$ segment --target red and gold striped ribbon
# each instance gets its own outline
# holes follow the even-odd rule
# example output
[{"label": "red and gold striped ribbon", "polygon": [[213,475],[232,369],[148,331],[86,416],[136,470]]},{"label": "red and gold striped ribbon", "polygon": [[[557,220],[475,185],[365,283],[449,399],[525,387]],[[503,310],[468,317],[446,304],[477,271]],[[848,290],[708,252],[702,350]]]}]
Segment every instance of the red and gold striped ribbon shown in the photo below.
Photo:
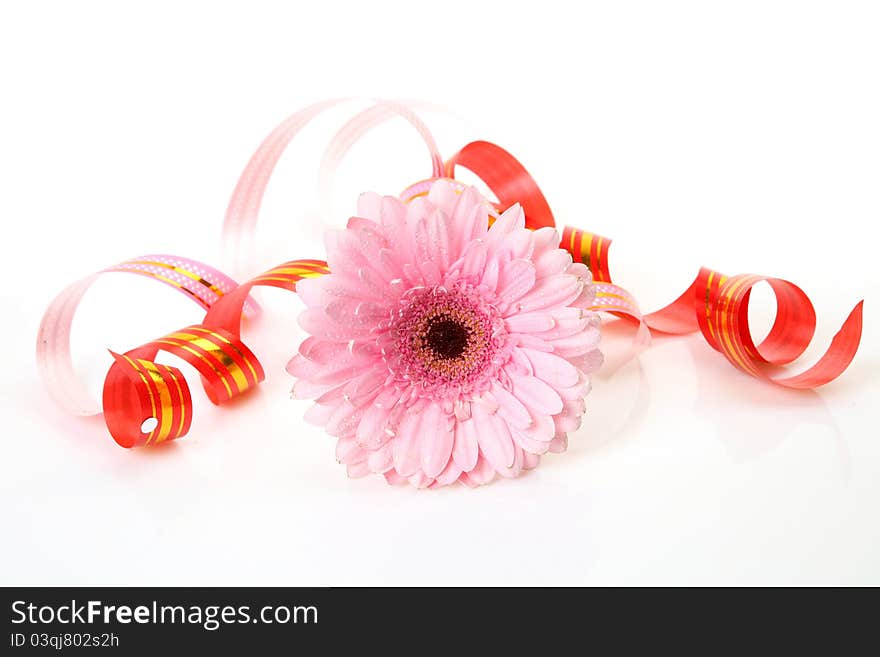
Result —
[{"label": "red and gold striped ribbon", "polygon": [[561,241],[561,247],[566,249],[573,255],[574,259],[583,262],[591,271],[594,282],[611,282],[610,274],[608,268],[607,255],[611,240],[600,235],[566,226],[563,230]]},{"label": "red and gold striped ribbon", "polygon": [[[122,355],[111,352],[118,367],[111,368],[106,378],[103,397],[105,421],[111,434],[120,445],[127,447],[138,445],[155,445],[178,437],[188,432],[192,418],[192,402],[188,386],[179,369],[129,355]],[[149,417],[157,420],[154,427],[145,432],[142,428]]]},{"label": "red and gold striped ribbon", "polygon": [[[296,260],[282,264],[219,296],[208,307],[208,313],[203,323],[189,326],[121,354],[113,354],[114,362],[105,379],[103,399],[105,421],[111,434],[120,445],[127,447],[154,445],[183,436],[189,430],[192,419],[192,401],[188,385],[179,369],[154,362],[160,350],[175,355],[193,366],[199,373],[208,398],[215,404],[223,403],[252,389],[265,378],[264,370],[255,355],[240,339],[240,324],[244,305],[252,288],[259,285],[266,285],[294,291],[299,280],[330,273],[325,262],[318,260]],[[153,418],[156,425],[145,430],[145,422]]]}]

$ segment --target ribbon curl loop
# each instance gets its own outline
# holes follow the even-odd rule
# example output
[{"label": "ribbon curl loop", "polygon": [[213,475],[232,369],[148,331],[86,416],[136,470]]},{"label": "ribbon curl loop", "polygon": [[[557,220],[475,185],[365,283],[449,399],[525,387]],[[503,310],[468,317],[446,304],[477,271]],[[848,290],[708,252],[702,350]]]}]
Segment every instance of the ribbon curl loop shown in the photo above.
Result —
[{"label": "ribbon curl loop", "polygon": [[[191,426],[192,402],[187,383],[177,368],[162,365],[155,362],[158,352],[165,351],[184,360],[199,372],[207,396],[213,404],[222,404],[254,388],[265,378],[263,367],[253,353],[240,339],[241,318],[252,287],[264,285],[295,291],[298,280],[324,275],[330,271],[322,260],[297,260],[284,263],[235,288],[211,305],[202,323],[186,327],[120,355],[113,353],[114,361],[105,380],[103,397],[106,423],[112,436],[123,447],[155,444],[184,436]],[[143,431],[144,423],[152,417],[157,423],[148,431]]]},{"label": "ribbon curl loop", "polygon": [[[318,260],[295,260],[277,266],[241,285],[216,269],[197,261],[165,255],[150,255],[132,259],[108,268],[69,287],[58,296],[45,314],[38,336],[38,366],[53,397],[74,413],[88,415],[103,412],[106,425],[114,440],[123,447],[148,446],[179,438],[188,432],[192,421],[192,399],[187,382],[178,368],[155,362],[160,350],[175,355],[194,367],[199,373],[207,396],[212,403],[221,404],[253,388],[265,378],[264,369],[254,354],[240,339],[241,319],[256,316],[261,309],[249,294],[254,286],[267,285],[295,291],[297,281],[329,273],[325,262]],[[179,290],[208,311],[202,323],[188,326],[121,354],[110,352],[114,360],[105,378],[101,408],[86,397],[73,369],[70,353],[69,336],[75,310],[82,296],[100,273],[123,272],[147,276]],[[155,424],[148,428],[146,423],[152,419]]]}]

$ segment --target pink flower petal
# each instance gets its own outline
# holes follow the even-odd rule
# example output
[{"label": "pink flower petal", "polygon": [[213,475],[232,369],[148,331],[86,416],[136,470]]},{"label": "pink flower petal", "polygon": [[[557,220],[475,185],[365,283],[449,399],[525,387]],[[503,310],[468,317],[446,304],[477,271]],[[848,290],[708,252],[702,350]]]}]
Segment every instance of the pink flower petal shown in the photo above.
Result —
[{"label": "pink flower petal", "polygon": [[537,414],[553,415],[562,411],[563,403],[557,392],[546,383],[535,377],[516,375],[511,377],[512,392],[523,404]]},{"label": "pink flower petal", "polygon": [[300,378],[307,379],[314,383],[335,384],[348,382],[354,376],[362,372],[376,362],[375,358],[366,354],[349,352],[350,351],[341,351],[334,362],[323,365],[319,365],[301,355],[294,356],[287,366],[287,371],[291,374]]},{"label": "pink flower petal", "polygon": [[344,438],[338,440],[336,447],[336,458],[339,463],[344,464],[356,463],[365,459],[365,452],[359,447],[354,439],[350,438]]},{"label": "pink flower petal", "polygon": [[461,468],[456,464],[454,460],[450,459],[446,467],[442,473],[436,477],[435,484],[441,486],[450,485],[458,480],[462,473]]},{"label": "pink flower petal", "polygon": [[522,230],[514,233],[507,239],[502,252],[507,253],[514,259],[525,259],[531,261],[534,250],[534,241],[532,232],[527,230]]},{"label": "pink flower petal", "polygon": [[372,192],[365,192],[360,195],[357,200],[357,214],[358,216],[377,221],[381,218],[382,213],[381,211],[383,198],[380,195]]},{"label": "pink flower petal", "polygon": [[387,372],[380,367],[372,366],[365,372],[356,377],[345,386],[344,393],[354,405],[362,405],[374,400],[380,392],[384,391],[383,385],[387,376]]},{"label": "pink flower petal", "polygon": [[513,461],[509,467],[497,469],[498,474],[506,478],[515,478],[521,473],[523,461],[523,451],[521,447],[514,444],[513,447]]},{"label": "pink flower petal", "polygon": [[369,335],[371,327],[360,324],[342,324],[329,317],[323,308],[308,308],[299,315],[299,324],[304,330],[312,335],[335,341],[346,342],[353,339],[365,338]]},{"label": "pink flower petal", "polygon": [[400,200],[393,197],[382,197],[381,204],[381,212],[380,223],[385,233],[387,239],[393,250],[399,252],[402,246],[401,241],[405,232],[406,220],[406,208]]},{"label": "pink flower petal", "polygon": [[492,395],[499,405],[498,411],[498,415],[508,422],[512,426],[521,429],[531,426],[532,420],[528,410],[517,398],[497,382],[492,385],[490,390]]},{"label": "pink flower petal", "polygon": [[566,273],[577,277],[585,282],[592,282],[592,274],[587,266],[581,262],[573,262],[568,268]]},{"label": "pink flower petal", "polygon": [[480,451],[496,469],[510,468],[514,461],[514,448],[509,429],[504,421],[497,417],[489,414],[479,406],[474,405],[473,420],[476,424],[476,430]]},{"label": "pink flower petal", "polygon": [[445,272],[451,263],[449,238],[445,213],[435,209],[430,215],[421,219],[417,225],[415,234],[416,244],[416,255],[419,263],[430,261],[434,262],[441,272]]},{"label": "pink flower petal", "polygon": [[347,464],[347,473],[350,478],[361,478],[371,473],[371,471],[367,461],[362,461],[355,463]]},{"label": "pink flower petal", "polygon": [[582,413],[577,413],[566,410],[566,411],[553,417],[554,426],[557,433],[566,433],[575,431],[580,428],[582,419]]},{"label": "pink flower petal", "polygon": [[556,390],[564,402],[572,400],[581,400],[589,393],[591,386],[588,376],[581,373],[578,384],[569,388],[560,388]]},{"label": "pink flower petal", "polygon": [[573,300],[570,305],[578,308],[587,309],[591,308],[594,305],[596,296],[596,290],[594,286],[590,285],[585,285],[580,295]]},{"label": "pink flower petal", "polygon": [[450,180],[438,180],[433,183],[428,191],[428,200],[434,206],[440,208],[454,208],[458,200],[458,194],[455,189],[455,185]]},{"label": "pink flower petal", "polygon": [[349,323],[358,326],[365,326],[369,329],[384,319],[388,319],[392,311],[392,307],[388,304],[369,301],[356,298],[339,298],[327,304],[326,313],[331,319],[343,325]]},{"label": "pink flower petal", "polygon": [[427,197],[431,205],[440,208],[454,208],[459,200],[459,196],[453,183],[447,180],[438,180],[430,186]]},{"label": "pink flower petal", "polygon": [[334,386],[314,400],[319,404],[331,406],[334,408],[346,400],[345,390],[347,384],[334,385]]},{"label": "pink flower petal", "polygon": [[353,434],[363,413],[363,409],[355,408],[349,401],[343,401],[338,405],[329,419],[325,427],[326,431],[331,435],[337,437],[347,436]]},{"label": "pink flower petal", "polygon": [[379,350],[371,344],[359,343],[355,344],[324,340],[320,338],[310,337],[304,341],[300,348],[300,353],[310,361],[323,367],[337,365],[341,359],[350,362],[358,360],[364,363],[375,361],[380,355]]},{"label": "pink flower petal", "polygon": [[427,259],[421,260],[418,267],[422,275],[423,284],[429,286],[435,286],[441,283],[442,277],[442,272],[437,263],[434,260]]},{"label": "pink flower petal", "polygon": [[550,250],[554,250],[560,248],[560,236],[557,230],[552,227],[543,227],[533,231],[533,237],[535,244],[534,258],[537,260],[540,256]]},{"label": "pink flower petal", "polygon": [[454,442],[454,434],[449,416],[435,403],[428,406],[422,414],[420,426],[421,440],[421,468],[428,477],[435,478],[445,469],[450,460]]},{"label": "pink flower petal", "polygon": [[386,431],[389,414],[388,410],[371,404],[364,412],[357,427],[356,434],[356,438],[359,445],[368,450],[374,450],[385,444],[391,438],[391,434]]},{"label": "pink flower petal", "polygon": [[361,216],[352,216],[347,220],[346,228],[358,232],[361,238],[364,232],[374,231],[379,227],[377,221]]},{"label": "pink flower petal", "polygon": [[[339,294],[349,294],[388,303],[396,301],[400,294],[400,289],[392,284],[394,279],[402,275],[403,269],[397,262],[388,257],[389,251],[383,248],[379,253],[376,262],[377,266],[361,267],[354,268],[341,277],[346,290],[340,290]],[[328,289],[328,294],[336,292],[332,287]]]},{"label": "pink flower petal", "polygon": [[463,194],[451,217],[450,225],[456,228],[451,235],[452,253],[460,257],[463,253],[467,244],[485,235],[488,223],[488,209],[475,190],[469,187]]},{"label": "pink flower petal", "polygon": [[586,353],[578,356],[572,357],[569,360],[584,373],[591,373],[600,369],[604,361],[604,355],[597,349],[592,349]]},{"label": "pink flower petal", "polygon": [[326,260],[332,272],[332,276],[345,274],[361,264],[361,258],[359,257],[360,237],[355,230],[330,230],[325,233]]},{"label": "pink flower petal", "polygon": [[532,412],[531,417],[532,423],[526,429],[519,429],[524,435],[533,440],[543,442],[548,442],[552,439],[556,432],[554,416]]},{"label": "pink flower petal", "polygon": [[498,260],[495,258],[489,258],[486,265],[480,285],[490,292],[495,292],[497,288],[500,272],[500,266]]},{"label": "pink flower petal", "polygon": [[531,363],[520,349],[513,349],[510,353],[510,360],[505,367],[505,372],[510,376],[517,374],[531,376],[533,373],[533,369]]},{"label": "pink flower petal", "polygon": [[583,283],[575,277],[564,274],[555,276],[551,276],[538,280],[530,292],[521,298],[516,304],[517,312],[530,312],[558,306],[567,306],[582,292]]},{"label": "pink flower petal", "polygon": [[579,374],[576,368],[565,359],[553,354],[522,347],[522,351],[533,365],[534,375],[545,382],[556,388],[573,386],[577,383]]},{"label": "pink flower petal", "polygon": [[537,351],[549,353],[553,351],[553,347],[551,343],[544,340],[537,334],[521,333],[515,336],[515,342],[518,346],[531,349]]},{"label": "pink flower petal", "polygon": [[319,397],[333,388],[335,384],[321,384],[313,383],[305,379],[300,379],[295,382],[291,391],[291,397],[298,400],[313,399]]},{"label": "pink flower petal", "polygon": [[557,434],[554,438],[550,443],[549,451],[553,453],[561,453],[566,451],[568,444],[568,439],[567,434]]},{"label": "pink flower petal", "polygon": [[515,429],[511,429],[511,435],[516,444],[517,444],[528,453],[538,455],[546,453],[548,450],[550,445],[550,441],[541,441],[531,438],[524,433]]},{"label": "pink flower petal", "polygon": [[321,277],[301,280],[296,283],[296,293],[307,307],[319,307],[324,304],[325,294],[325,287],[330,276]]},{"label": "pink flower petal", "polygon": [[433,479],[428,477],[422,472],[416,472],[408,478],[408,482],[414,487],[421,489],[430,487],[434,483]]},{"label": "pink flower petal", "polygon": [[383,408],[390,409],[396,405],[400,399],[402,395],[400,390],[394,387],[385,387],[376,397],[373,402],[374,404]]},{"label": "pink flower petal", "polygon": [[384,476],[388,484],[395,486],[403,486],[408,484],[408,479],[398,474],[394,469],[384,472]]},{"label": "pink flower petal", "polygon": [[369,453],[367,458],[367,462],[372,472],[377,473],[384,473],[393,468],[393,452],[391,444],[386,444],[377,450]]},{"label": "pink flower petal", "polygon": [[488,251],[486,244],[482,241],[473,241],[465,249],[464,255],[460,258],[460,273],[463,278],[475,280],[481,277],[487,261]]},{"label": "pink flower petal", "polygon": [[494,479],[495,475],[495,469],[486,458],[481,455],[473,469],[468,472],[463,473],[462,480],[469,485],[476,486],[486,485]]},{"label": "pink flower petal", "polygon": [[335,406],[319,404],[316,403],[309,407],[304,415],[304,419],[311,424],[322,427],[326,425],[335,410]]},{"label": "pink flower petal", "polygon": [[423,278],[421,269],[415,264],[411,263],[408,263],[403,266],[403,275],[405,283],[410,287],[420,287],[425,285],[425,282]]},{"label": "pink flower petal", "polygon": [[535,260],[535,266],[539,278],[565,273],[572,263],[572,257],[570,253],[562,249],[549,249],[538,256]]},{"label": "pink flower petal", "polygon": [[523,313],[515,314],[505,319],[506,325],[509,331],[516,333],[535,333],[551,330],[555,325],[553,317],[547,313],[535,312],[533,313]]},{"label": "pink flower petal", "polygon": [[525,216],[522,207],[517,203],[506,210],[499,216],[488,230],[487,237],[488,241],[495,241],[510,235],[516,231],[522,231],[525,226]]},{"label": "pink flower petal", "polygon": [[595,350],[600,340],[599,328],[588,328],[581,332],[565,338],[555,339],[551,342],[555,353],[569,359],[573,357],[583,355]]},{"label": "pink flower petal", "polygon": [[399,425],[397,433],[392,443],[393,447],[393,459],[395,470],[403,476],[409,477],[419,470],[420,462],[420,439],[419,428],[420,422],[418,414],[411,412],[404,416]]},{"label": "pink flower petal", "polygon": [[454,432],[454,443],[452,455],[455,462],[464,472],[468,472],[475,467],[478,457],[478,443],[476,430],[476,426],[472,416],[470,420],[456,422]]},{"label": "pink flower petal", "polygon": [[581,309],[573,307],[568,307],[553,311],[551,315],[554,321],[554,327],[544,332],[539,336],[546,340],[553,340],[570,336],[582,332],[594,321],[590,314]]},{"label": "pink flower petal", "polygon": [[498,296],[503,302],[508,304],[519,299],[534,287],[536,278],[535,269],[530,261],[518,259],[503,263],[500,269],[498,287]]},{"label": "pink flower petal", "polygon": [[453,407],[453,411],[457,420],[462,421],[470,419],[471,415],[471,402],[463,399],[457,399]]},{"label": "pink flower petal", "polygon": [[312,336],[310,336],[303,341],[299,348],[299,354],[316,364],[326,364],[334,361],[339,354],[347,350],[345,343],[329,341]]}]

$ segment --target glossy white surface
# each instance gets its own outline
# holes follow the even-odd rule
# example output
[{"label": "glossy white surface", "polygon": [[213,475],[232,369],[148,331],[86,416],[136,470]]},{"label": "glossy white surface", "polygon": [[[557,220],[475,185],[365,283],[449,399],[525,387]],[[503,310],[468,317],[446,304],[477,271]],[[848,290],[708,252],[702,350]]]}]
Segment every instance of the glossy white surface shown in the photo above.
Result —
[{"label": "glossy white surface", "polygon": [[[0,496],[0,584],[241,584],[268,585],[414,584],[880,584],[880,329],[880,281],[876,266],[880,165],[880,17],[873,3],[738,3],[723,11],[701,3],[615,3],[604,8],[549,2],[528,8],[506,3],[447,3],[429,10],[410,3],[324,3],[296,11],[286,5],[199,9],[156,3],[144,15],[115,5],[0,8],[0,53],[5,101],[0,106],[0,216],[6,229],[3,255]],[[419,491],[387,487],[379,477],[350,481],[333,459],[333,440],[300,420],[306,404],[288,401],[284,365],[301,338],[296,297],[272,290],[263,296],[269,312],[244,335],[270,374],[257,394],[221,410],[210,406],[191,377],[197,415],[190,435],[164,449],[125,451],[113,443],[100,420],[65,417],[45,399],[33,366],[33,341],[42,309],[68,281],[138,253],[169,252],[219,262],[219,225],[235,180],[257,142],[285,115],[314,100],[344,94],[415,97],[446,105],[466,120],[441,113],[426,113],[445,155],[474,138],[494,140],[515,152],[540,182],[559,220],[615,238],[611,267],[649,310],[677,297],[703,264],[729,273],[754,272],[792,279],[812,297],[819,316],[819,333],[805,365],[820,354],[854,303],[866,297],[864,342],[854,364],[841,379],[815,392],[793,393],[747,379],[697,337],[661,339],[633,358],[629,334],[610,326],[603,343],[609,364],[597,375],[584,427],[571,437],[569,453],[549,456],[532,474],[477,490]],[[135,277],[107,276],[87,295],[74,331],[77,359],[96,393],[107,365],[106,347],[123,350],[201,318],[197,308],[165,288]],[[283,162],[264,206],[259,269],[288,258],[322,256],[315,174],[322,147],[345,111],[317,124]],[[329,224],[341,225],[362,189],[393,193],[428,173],[423,150],[405,125],[392,124],[365,139],[339,169]],[[764,289],[756,293],[755,326],[766,331],[773,306]]]}]

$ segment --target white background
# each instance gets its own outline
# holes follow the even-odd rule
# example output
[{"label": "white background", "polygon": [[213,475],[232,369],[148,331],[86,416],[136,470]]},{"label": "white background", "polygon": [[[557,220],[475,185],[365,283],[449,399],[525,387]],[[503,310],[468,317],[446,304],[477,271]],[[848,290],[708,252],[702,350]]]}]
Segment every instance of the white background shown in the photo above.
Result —
[{"label": "white background", "polygon": [[[0,11],[0,212],[3,224],[0,498],[0,584],[342,585],[351,584],[880,584],[880,445],[877,368],[880,363],[880,284],[876,264],[880,194],[880,12],[872,2],[601,3],[545,2],[373,2],[359,3],[146,3],[5,3]],[[698,337],[659,340],[637,359],[628,359],[629,335],[611,330],[603,343],[609,364],[596,378],[585,423],[566,454],[549,456],[532,474],[473,491],[460,486],[432,492],[390,488],[378,477],[351,481],[333,459],[333,440],[300,420],[306,404],[290,401],[284,365],[302,337],[295,320],[300,301],[278,290],[263,294],[269,310],[245,335],[270,375],[258,394],[223,409],[210,406],[193,380],[197,416],[190,435],[165,449],[124,451],[113,443],[99,419],[69,418],[47,401],[34,371],[33,346],[40,315],[52,297],[71,280],[138,253],[171,252],[219,263],[220,221],[238,174],[263,136],[289,113],[315,100],[342,95],[412,98],[449,108],[426,113],[445,155],[478,136],[512,149],[541,183],[559,221],[614,237],[611,266],[650,310],[678,296],[703,264],[730,274],[752,272],[793,279],[811,295],[820,318],[814,359],[858,300],[866,297],[862,350],[843,378],[815,392],[791,393],[742,376]],[[322,257],[320,230],[343,222],[363,189],[394,193],[428,172],[423,148],[406,124],[391,123],[359,144],[339,170],[331,217],[320,217],[315,175],[323,146],[357,103],[316,123],[286,156],[265,202],[255,272],[290,257]],[[124,350],[199,319],[201,311],[179,295],[146,279],[113,274],[89,292],[75,326],[76,358],[91,389],[98,393],[110,349]],[[761,289],[754,315],[756,333],[767,329],[773,300]]]}]

